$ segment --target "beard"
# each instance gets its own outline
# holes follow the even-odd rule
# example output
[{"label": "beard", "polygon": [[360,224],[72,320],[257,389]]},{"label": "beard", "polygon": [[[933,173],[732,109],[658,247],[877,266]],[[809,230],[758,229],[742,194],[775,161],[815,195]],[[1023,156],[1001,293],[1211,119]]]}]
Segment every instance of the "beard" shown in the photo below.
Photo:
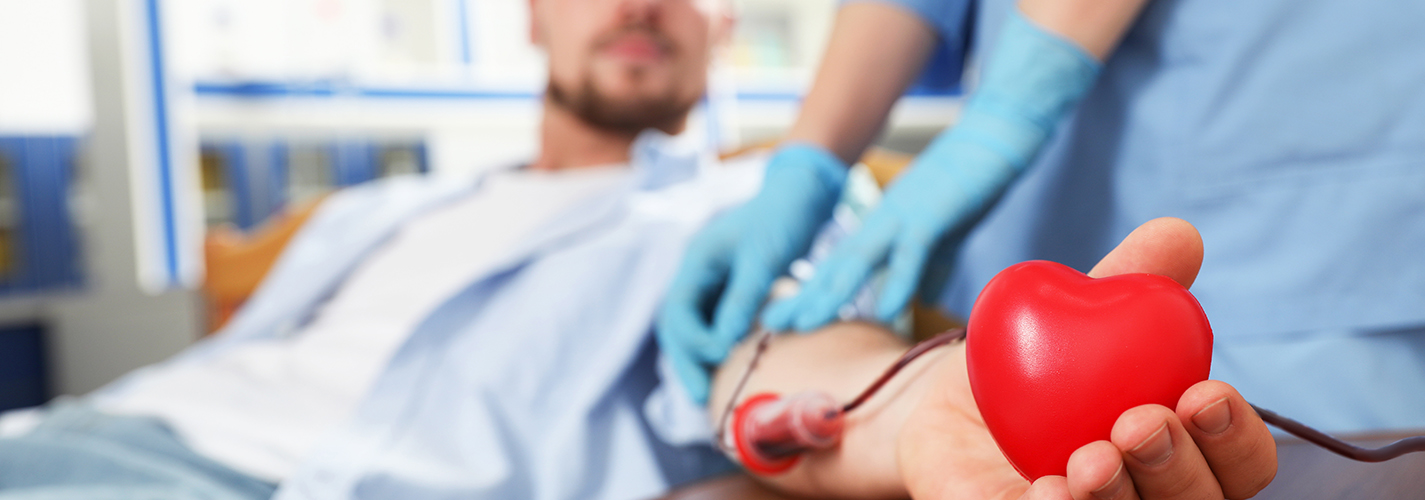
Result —
[{"label": "beard", "polygon": [[650,127],[669,133],[676,132],[698,99],[681,98],[673,89],[659,95],[641,96],[635,98],[621,99],[610,97],[595,84],[593,76],[586,72],[579,82],[571,85],[561,85],[551,78],[545,93],[553,104],[569,111],[583,121],[593,126],[618,133],[636,134]]}]

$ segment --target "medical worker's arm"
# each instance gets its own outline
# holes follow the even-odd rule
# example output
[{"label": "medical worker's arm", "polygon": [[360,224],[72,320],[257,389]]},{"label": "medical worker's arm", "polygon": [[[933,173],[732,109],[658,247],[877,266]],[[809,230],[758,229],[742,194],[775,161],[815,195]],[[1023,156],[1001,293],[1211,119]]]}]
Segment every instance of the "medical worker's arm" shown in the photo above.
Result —
[{"label": "medical worker's arm", "polygon": [[[959,241],[1036,156],[1060,120],[1081,100],[1095,81],[1101,62],[1127,29],[1146,0],[1023,0],[1009,17],[985,63],[980,85],[969,98],[957,125],[939,135],[903,175],[892,184],[882,202],[853,236],[842,241],[795,298],[775,305],[762,316],[764,326],[775,329],[795,328],[808,331],[835,318],[838,310],[880,265],[889,266],[876,313],[883,321],[893,319],[917,293],[930,299],[942,286]],[[927,270],[928,261],[937,265]]]},{"label": "medical worker's arm", "polygon": [[886,2],[853,2],[839,9],[835,24],[813,85],[806,95],[798,118],[786,137],[786,141],[813,144],[826,149],[846,163],[854,163],[874,140],[882,128],[891,108],[922,71],[937,41],[937,32],[915,13]]},{"label": "medical worker's arm", "polygon": [[[1272,481],[1276,468],[1275,442],[1263,422],[1231,386],[1217,381],[1202,382],[1190,388],[1173,409],[1149,404],[1121,413],[1109,440],[1087,444],[1070,457],[1067,477],[1046,477],[1030,486],[1002,456],[982,422],[969,387],[962,342],[937,349],[917,359],[862,407],[848,414],[841,443],[837,447],[808,455],[786,474],[758,478],[779,489],[812,498],[956,498],[1151,499],[1248,498]],[[742,395],[770,392],[789,395],[806,390],[826,391],[840,401],[848,401],[903,353],[908,346],[877,325],[839,322],[809,335],[778,336],[763,356]],[[1156,219],[1137,229],[1089,273],[1096,277],[1142,272],[1162,274],[1190,286],[1200,266],[1203,246],[1195,228],[1180,219]],[[717,374],[709,410],[716,423],[734,386],[745,370],[751,353],[751,342],[738,346]]]},{"label": "medical worker's arm", "polygon": [[700,402],[706,398],[709,370],[724,359],[730,347],[748,331],[774,279],[785,272],[792,261],[806,253],[816,232],[828,218],[843,186],[848,162],[856,159],[878,131],[888,109],[920,71],[936,39],[935,33],[913,13],[878,2],[848,4],[839,14],[826,57],[797,125],[769,162],[761,190],[751,201],[714,221],[693,240],[661,310],[657,325],[658,343],[691,396]]}]

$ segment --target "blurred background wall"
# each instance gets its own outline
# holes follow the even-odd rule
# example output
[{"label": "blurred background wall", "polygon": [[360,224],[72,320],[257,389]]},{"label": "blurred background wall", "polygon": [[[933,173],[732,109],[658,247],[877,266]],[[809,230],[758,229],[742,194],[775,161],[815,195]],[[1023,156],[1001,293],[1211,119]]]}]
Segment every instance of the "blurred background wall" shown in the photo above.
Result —
[{"label": "blurred background wall", "polygon": [[[390,175],[470,171],[528,158],[535,149],[539,98],[544,83],[543,57],[529,42],[525,0],[0,0],[0,203],[0,409],[39,403],[52,395],[85,393],[134,368],[166,358],[204,335],[207,312],[197,290],[203,280],[203,236],[220,226],[252,231],[286,208],[339,188]],[[832,25],[836,0],[738,0],[739,25],[725,62],[715,72],[708,98],[695,115],[691,131],[721,150],[776,139],[789,127]],[[955,117],[959,103],[955,89],[925,89],[901,100],[881,145],[913,154]]]}]

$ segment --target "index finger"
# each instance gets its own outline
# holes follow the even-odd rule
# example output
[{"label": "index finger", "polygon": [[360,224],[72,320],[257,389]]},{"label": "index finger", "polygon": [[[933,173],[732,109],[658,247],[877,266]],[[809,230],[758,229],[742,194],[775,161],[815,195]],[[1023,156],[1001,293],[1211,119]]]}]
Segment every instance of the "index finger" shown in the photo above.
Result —
[{"label": "index finger", "polygon": [[701,354],[713,341],[713,327],[709,312],[709,302],[716,299],[722,289],[728,273],[725,259],[707,255],[694,249],[689,251],[682,266],[669,288],[657,316],[657,325],[661,347],[666,350],[682,349]]}]

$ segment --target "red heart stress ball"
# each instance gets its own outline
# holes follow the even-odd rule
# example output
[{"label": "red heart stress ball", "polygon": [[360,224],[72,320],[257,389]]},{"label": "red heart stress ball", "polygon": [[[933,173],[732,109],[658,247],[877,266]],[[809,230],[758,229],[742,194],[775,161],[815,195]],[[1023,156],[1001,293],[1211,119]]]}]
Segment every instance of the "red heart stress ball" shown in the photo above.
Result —
[{"label": "red heart stress ball", "polygon": [[[1043,260],[1012,265],[994,277],[977,298],[967,328],[947,332],[914,346],[854,400],[839,406],[829,395],[813,392],[784,397],[767,393],[738,398],[773,334],[762,330],[752,358],[717,426],[717,444],[756,474],[770,475],[789,470],[805,452],[836,446],[845,428],[844,415],[862,404],[901,369],[922,353],[966,337],[966,359],[971,390],[989,431],[1009,462],[1027,479],[1065,474],[1068,459],[1077,448],[1098,440],[1108,440],[1114,423],[1124,411],[1148,403],[1174,408],[1185,390],[1209,376],[1213,336],[1206,315],[1189,291],[1170,278],[1148,274],[1130,274],[1094,279],[1063,265]],[[1272,412],[1253,406],[1265,422],[1351,459],[1376,462],[1425,449],[1425,437],[1408,438],[1379,449],[1360,449]]]},{"label": "red heart stress ball", "polygon": [[988,428],[1006,457],[1022,475],[1033,480],[1045,475],[1064,475],[1069,456],[1078,448],[1093,441],[1109,439],[1115,420],[1125,411],[1144,404],[1159,404],[1172,409],[1187,389],[1209,377],[1213,337],[1208,320],[1194,296],[1170,278],[1149,274],[1130,274],[1094,279],[1058,263],[1035,261],[1014,265],[999,273],[981,292],[970,317],[965,357],[973,395]]}]

